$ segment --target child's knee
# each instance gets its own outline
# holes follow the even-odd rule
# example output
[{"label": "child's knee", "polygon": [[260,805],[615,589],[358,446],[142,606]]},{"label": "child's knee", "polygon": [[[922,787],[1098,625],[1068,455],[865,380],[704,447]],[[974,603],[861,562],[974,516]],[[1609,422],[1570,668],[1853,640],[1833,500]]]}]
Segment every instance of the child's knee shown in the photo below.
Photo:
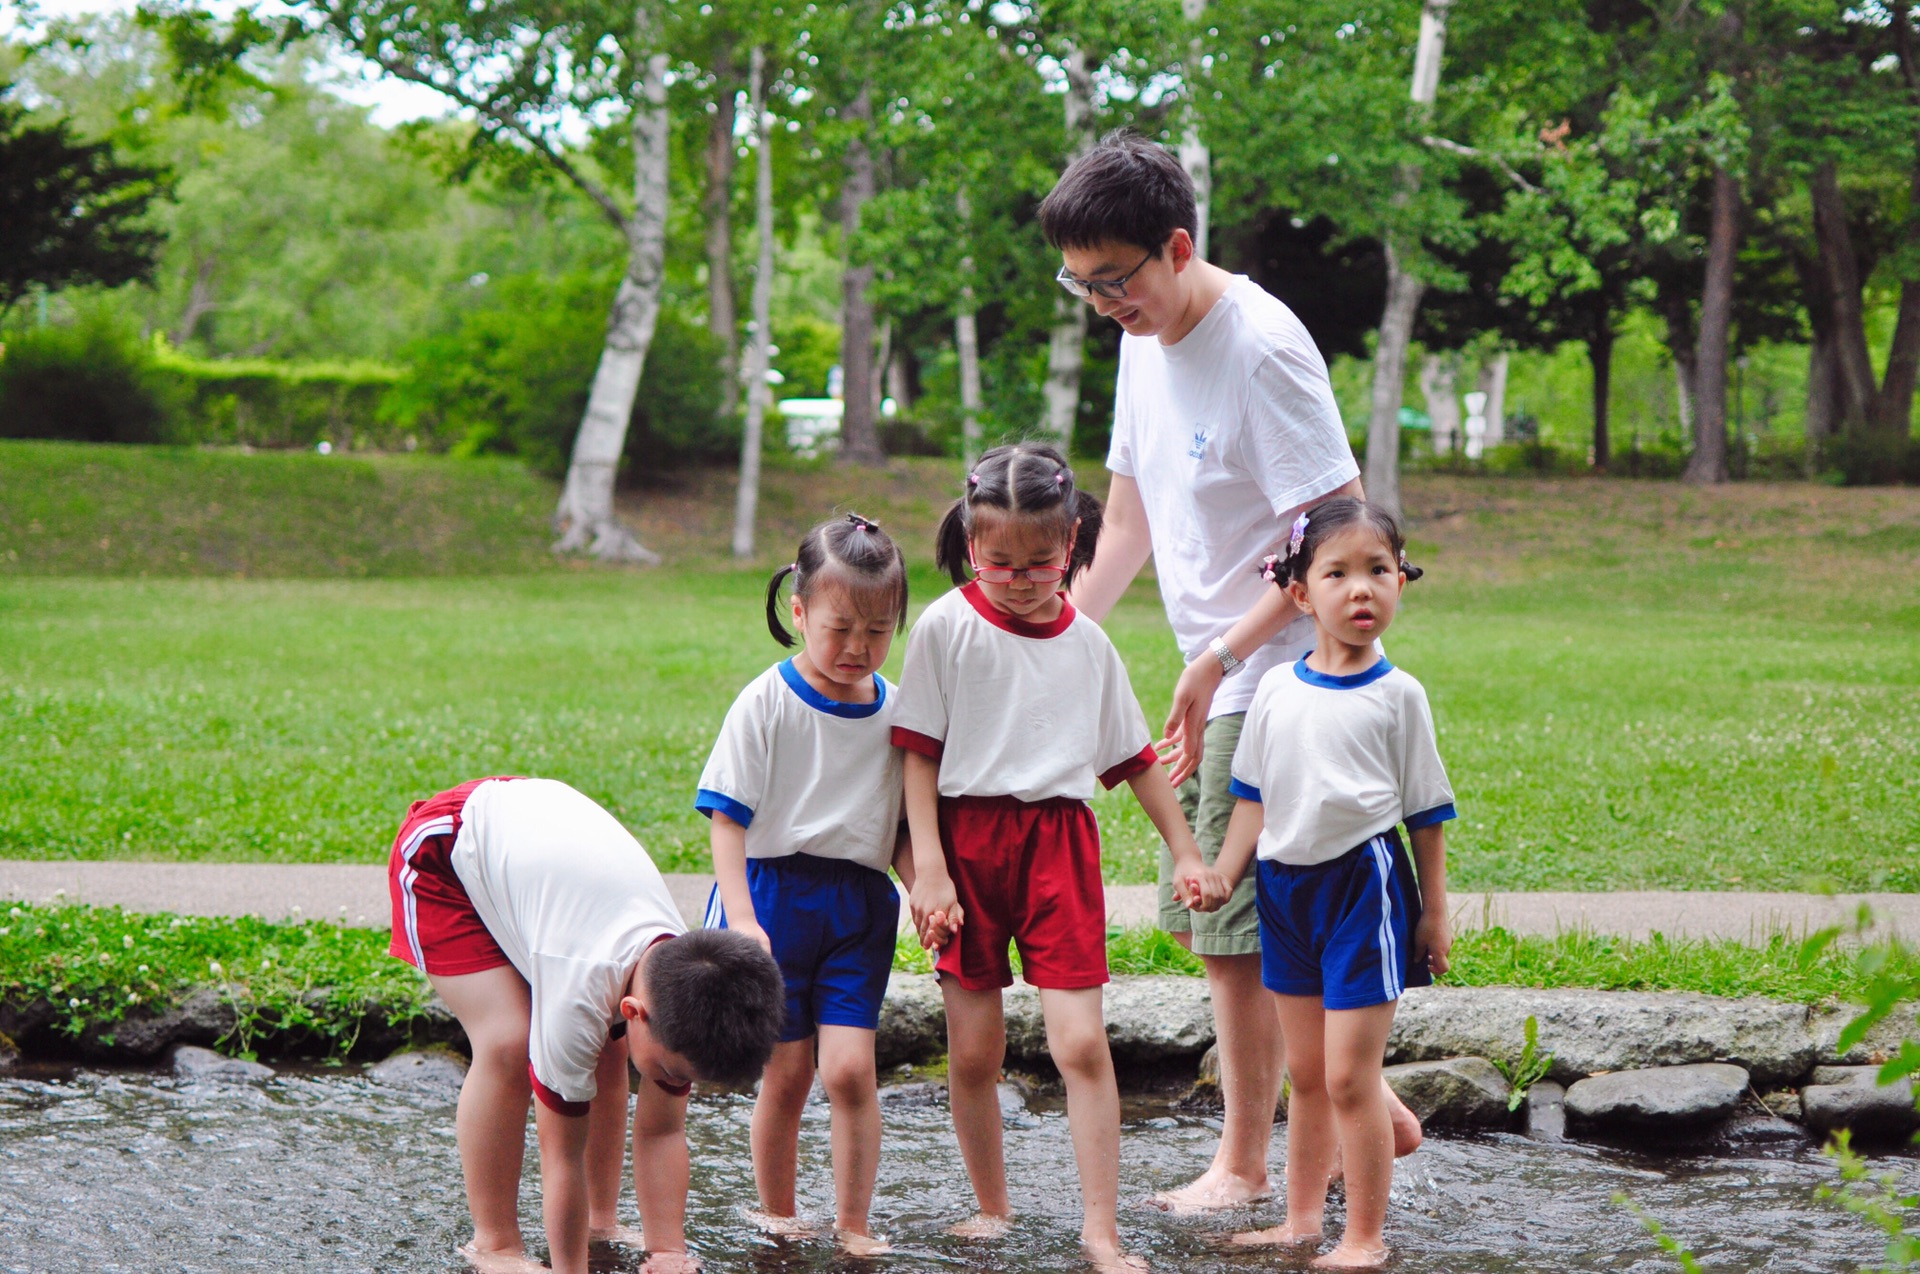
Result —
[{"label": "child's knee", "polygon": [[530,1089],[529,1070],[529,1036],[525,1030],[494,1032],[470,1041],[473,1068],[494,1077],[501,1082],[516,1082]]},{"label": "child's knee", "polygon": [[1063,1075],[1092,1075],[1111,1069],[1111,1054],[1103,1024],[1096,1021],[1090,1025],[1079,1024],[1048,1032],[1049,1055]]},{"label": "child's knee", "polygon": [[831,1102],[837,1105],[872,1101],[877,1088],[877,1072],[873,1059],[870,1055],[866,1057],[822,1057],[820,1075]]},{"label": "child's knee", "polygon": [[948,1069],[950,1077],[961,1082],[978,1081],[983,1077],[987,1083],[996,1082],[1005,1059],[1005,1043],[1003,1036],[967,1039],[949,1039]]},{"label": "child's knee", "polygon": [[1378,1069],[1370,1067],[1328,1069],[1324,1076],[1323,1085],[1330,1101],[1338,1108],[1344,1110],[1359,1110],[1374,1104],[1384,1105],[1384,1098]]}]

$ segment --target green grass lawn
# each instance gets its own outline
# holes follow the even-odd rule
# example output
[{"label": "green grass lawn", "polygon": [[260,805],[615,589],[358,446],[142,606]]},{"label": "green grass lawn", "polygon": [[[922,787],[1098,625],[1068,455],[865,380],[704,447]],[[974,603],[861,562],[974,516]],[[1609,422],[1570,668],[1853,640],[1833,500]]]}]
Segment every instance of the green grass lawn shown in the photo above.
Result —
[{"label": "green grass lawn", "polygon": [[[533,773],[568,780],[615,811],[670,870],[705,866],[705,825],[689,805],[711,737],[737,688],[780,655],[759,618],[764,572],[792,536],[783,524],[763,564],[737,570],[709,542],[713,499],[704,486],[651,501],[640,521],[680,564],[646,573],[554,567],[543,556],[546,488],[514,473],[533,515],[482,499],[452,531],[403,496],[413,472],[449,491],[502,470],[412,459],[372,465],[391,515],[423,518],[408,542],[462,544],[390,578],[159,578],[164,553],[121,568],[82,561],[85,535],[140,537],[137,502],[108,530],[102,506],[40,514],[32,532],[9,506],[22,484],[13,447],[0,448],[0,857],[380,861],[408,801],[481,773]],[[1428,569],[1386,640],[1393,658],[1428,686],[1463,817],[1449,832],[1456,889],[1920,889],[1920,492],[1758,486],[1699,493],[1668,484],[1412,478],[1413,557]],[[914,561],[930,558],[928,526],[952,474],[936,461],[874,479],[828,471],[774,476],[796,526],[854,492],[897,530]],[[1150,581],[1142,581],[1108,624],[1156,725],[1179,667]],[[1152,833],[1124,790],[1098,801],[1114,882],[1152,879]],[[258,557],[259,571],[344,576],[357,561],[317,560],[294,545]],[[510,562],[528,574],[437,575],[492,543],[533,545]],[[273,523],[324,535],[333,506],[321,501]],[[925,568],[914,579],[916,605],[944,586]],[[245,462],[325,464],[342,458],[246,457]]]}]

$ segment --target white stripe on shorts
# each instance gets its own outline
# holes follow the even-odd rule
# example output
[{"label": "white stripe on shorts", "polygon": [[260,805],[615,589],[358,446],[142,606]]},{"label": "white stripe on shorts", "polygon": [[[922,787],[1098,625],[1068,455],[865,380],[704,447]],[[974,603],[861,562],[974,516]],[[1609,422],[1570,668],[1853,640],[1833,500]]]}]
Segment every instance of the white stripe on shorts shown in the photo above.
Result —
[{"label": "white stripe on shorts", "polygon": [[723,929],[728,927],[725,909],[716,883],[711,889],[701,927],[708,929]]},{"label": "white stripe on shorts", "polygon": [[413,887],[419,873],[413,865],[413,859],[425,840],[433,836],[450,834],[453,830],[455,820],[451,814],[419,824],[401,848],[402,866],[398,876],[403,899],[403,923],[406,938],[417,968],[426,973],[425,962],[418,929],[417,903]]},{"label": "white stripe on shorts", "polygon": [[1395,1001],[1401,996],[1403,989],[1398,969],[1397,944],[1392,925],[1392,897],[1390,884],[1394,860],[1385,836],[1379,836],[1368,843],[1378,871],[1381,894],[1381,916],[1378,937],[1382,966],[1383,989],[1388,1001]]}]

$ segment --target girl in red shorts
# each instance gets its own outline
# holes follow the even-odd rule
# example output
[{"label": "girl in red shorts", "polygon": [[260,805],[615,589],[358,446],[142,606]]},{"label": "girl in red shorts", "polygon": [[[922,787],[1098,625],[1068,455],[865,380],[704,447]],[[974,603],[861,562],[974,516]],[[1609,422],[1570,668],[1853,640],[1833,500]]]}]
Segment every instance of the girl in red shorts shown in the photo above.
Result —
[{"label": "girl in red shorts", "polygon": [[1052,447],[1022,444],[993,449],[982,458],[938,529],[937,560],[959,587],[929,605],[910,638],[892,739],[905,750],[905,793],[916,874],[909,900],[923,943],[942,946],[937,965],[948,1021],[950,1106],[980,1212],[954,1232],[988,1238],[1003,1231],[1010,1216],[996,1087],[1006,1047],[1001,991],[1012,983],[1008,943],[1018,944],[1024,978],[1039,990],[1050,1053],[1064,1079],[1083,1202],[1082,1246],[1099,1269],[1137,1268],[1120,1250],[1116,1221],[1120,1104],[1103,1022],[1102,987],[1108,980],[1098,830],[1088,802],[1096,787],[1127,782],[1174,854],[1177,891],[1190,906],[1225,898],[1224,883],[1205,865],[1158,759],[1123,663],[1100,627],[1074,610],[1060,589],[1092,558],[1101,516],[1099,501],[1075,488],[1072,472]]}]

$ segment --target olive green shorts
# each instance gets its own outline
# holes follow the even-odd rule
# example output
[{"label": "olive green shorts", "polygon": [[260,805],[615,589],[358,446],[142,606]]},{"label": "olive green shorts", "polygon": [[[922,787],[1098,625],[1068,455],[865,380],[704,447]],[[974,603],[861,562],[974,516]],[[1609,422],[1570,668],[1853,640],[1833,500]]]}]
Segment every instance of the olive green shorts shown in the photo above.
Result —
[{"label": "olive green shorts", "polygon": [[[1164,844],[1160,848],[1158,880],[1158,923],[1167,932],[1191,932],[1191,950],[1200,955],[1240,955],[1260,953],[1260,939],[1256,900],[1256,873],[1251,863],[1230,899],[1218,912],[1194,913],[1176,901],[1172,892],[1172,855]],[[1237,800],[1230,792],[1231,763],[1245,718],[1244,712],[1217,716],[1208,722],[1204,735],[1202,761],[1197,773],[1180,786],[1178,795],[1205,861],[1210,865],[1218,856]]]}]

